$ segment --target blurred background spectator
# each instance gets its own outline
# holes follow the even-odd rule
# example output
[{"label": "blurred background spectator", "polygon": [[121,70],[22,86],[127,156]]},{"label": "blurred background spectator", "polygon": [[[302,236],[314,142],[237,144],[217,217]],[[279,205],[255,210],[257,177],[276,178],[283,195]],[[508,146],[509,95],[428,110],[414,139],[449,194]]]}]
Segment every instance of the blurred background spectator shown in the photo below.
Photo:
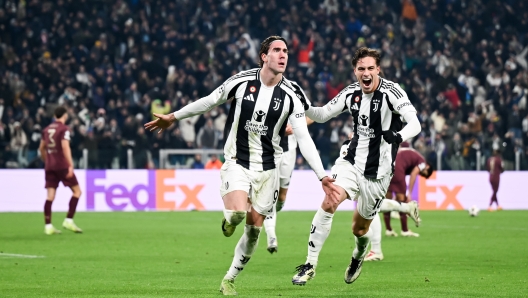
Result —
[{"label": "blurred background spectator", "polygon": [[[477,168],[476,151],[486,160],[496,146],[500,149],[509,170],[514,169],[516,156],[520,156],[522,169],[528,169],[528,118],[526,104],[528,85],[528,12],[526,0],[489,1],[437,0],[368,1],[360,0],[204,1],[118,0],[114,1],[90,0],[25,1],[0,1],[0,167],[40,167],[35,155],[40,139],[40,130],[50,123],[56,105],[66,105],[70,114],[71,144],[75,164],[79,166],[83,149],[88,149],[88,168],[126,168],[129,148],[136,168],[160,167],[159,149],[223,148],[223,132],[230,104],[216,108],[209,113],[180,121],[161,136],[142,130],[142,124],[151,119],[151,113],[168,113],[208,94],[231,75],[257,66],[259,44],[268,35],[281,35],[289,41],[290,54],[286,77],[299,83],[316,106],[324,105],[343,88],[355,81],[349,59],[360,45],[382,50],[381,65],[384,77],[400,84],[418,110],[423,130],[410,144],[431,160],[439,159],[443,169],[470,170]],[[326,167],[337,157],[340,143],[352,128],[351,118],[345,113],[338,118],[325,124],[311,125],[310,131]],[[169,156],[169,163],[187,167],[202,163],[191,156]],[[301,156],[297,161],[296,168],[307,168]]]}]

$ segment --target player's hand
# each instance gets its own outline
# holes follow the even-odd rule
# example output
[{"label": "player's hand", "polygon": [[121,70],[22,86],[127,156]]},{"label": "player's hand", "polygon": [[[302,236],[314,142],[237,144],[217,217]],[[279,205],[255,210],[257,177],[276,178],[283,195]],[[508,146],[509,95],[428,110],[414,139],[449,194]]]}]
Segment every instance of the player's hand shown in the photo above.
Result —
[{"label": "player's hand", "polygon": [[73,167],[69,167],[68,169],[68,173],[66,174],[66,178],[70,178],[73,177]]},{"label": "player's hand", "polygon": [[287,124],[285,131],[285,136],[288,136],[293,134],[293,129],[291,125],[289,124]]},{"label": "player's hand", "polygon": [[144,125],[145,129],[152,131],[159,129],[158,133],[160,134],[161,133],[166,129],[172,125],[176,120],[173,113],[172,113],[165,115],[161,114],[153,113],[154,116],[158,118],[158,119],[149,122],[145,124]]},{"label": "player's hand", "polygon": [[401,135],[398,133],[394,131],[389,130],[387,131],[382,131],[383,138],[387,143],[391,144],[396,143],[394,144],[399,144],[403,141]]},{"label": "player's hand", "polygon": [[332,183],[336,181],[335,180],[327,176],[321,180],[323,189],[325,193],[333,204],[339,204],[340,199],[340,195],[339,191],[335,185]]}]

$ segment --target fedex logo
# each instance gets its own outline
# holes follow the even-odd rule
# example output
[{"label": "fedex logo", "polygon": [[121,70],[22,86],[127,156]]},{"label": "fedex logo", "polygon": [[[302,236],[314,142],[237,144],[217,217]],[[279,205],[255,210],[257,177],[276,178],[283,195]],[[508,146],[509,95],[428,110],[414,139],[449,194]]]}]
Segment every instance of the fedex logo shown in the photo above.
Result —
[{"label": "fedex logo", "polygon": [[[101,206],[96,206],[96,204],[105,204],[111,211],[122,211],[128,207],[138,211],[153,210],[184,210],[191,209],[204,210],[205,208],[198,196],[204,185],[197,184],[191,187],[186,184],[168,184],[166,180],[175,178],[176,172],[171,170],[145,171],[140,171],[147,174],[146,183],[127,183],[127,174],[133,174],[133,177],[138,177],[137,172],[127,171],[118,176],[107,177],[108,172],[104,170],[86,172],[86,210],[101,210]],[[166,200],[166,194],[176,194],[184,199],[178,200]]]},{"label": "fedex logo", "polygon": [[428,179],[419,176],[418,189],[418,194],[420,209],[425,210],[445,210],[450,209],[461,210],[465,209],[460,202],[460,195],[465,185],[458,183],[462,180],[455,180],[447,181],[443,179],[440,181],[437,180],[437,172],[434,172],[432,176]]}]

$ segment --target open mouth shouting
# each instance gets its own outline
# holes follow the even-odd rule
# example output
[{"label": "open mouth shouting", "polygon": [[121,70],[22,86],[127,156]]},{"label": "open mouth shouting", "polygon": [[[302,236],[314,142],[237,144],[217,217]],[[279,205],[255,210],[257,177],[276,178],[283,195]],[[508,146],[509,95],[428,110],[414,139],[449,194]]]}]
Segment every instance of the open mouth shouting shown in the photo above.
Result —
[{"label": "open mouth shouting", "polygon": [[365,88],[370,88],[372,84],[372,78],[362,78],[362,82]]}]

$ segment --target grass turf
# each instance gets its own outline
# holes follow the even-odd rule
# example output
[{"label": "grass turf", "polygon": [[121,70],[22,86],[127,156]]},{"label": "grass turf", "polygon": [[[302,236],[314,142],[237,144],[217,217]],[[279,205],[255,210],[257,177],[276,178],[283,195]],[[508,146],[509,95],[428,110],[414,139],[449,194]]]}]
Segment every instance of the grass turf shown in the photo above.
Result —
[{"label": "grass turf", "polygon": [[[279,253],[271,256],[266,250],[266,238],[263,232],[258,250],[235,282],[239,295],[249,297],[295,296],[304,297],[528,297],[528,260],[527,253],[528,211],[483,212],[476,218],[470,218],[466,212],[422,212],[423,227],[412,229],[421,234],[420,238],[383,238],[383,248],[385,259],[381,262],[365,262],[361,277],[351,286],[342,281],[354,244],[350,228],[351,212],[338,212],[334,218],[332,231],[321,254],[316,278],[303,287],[293,286],[291,282],[295,267],[305,261],[309,229],[314,212],[280,212],[278,220]],[[62,235],[47,236],[43,234],[43,216],[39,213],[0,213],[0,297],[219,297],[219,285],[232,260],[233,250],[243,230],[240,226],[231,238],[224,238],[220,226],[222,216],[221,212],[165,212],[139,213],[78,213],[75,221],[86,233],[78,235],[64,230]],[[44,258],[24,258],[8,256],[4,254],[21,254],[45,256]],[[65,213],[54,213],[55,226],[59,227]],[[399,227],[398,221],[393,220],[393,227]]]}]

